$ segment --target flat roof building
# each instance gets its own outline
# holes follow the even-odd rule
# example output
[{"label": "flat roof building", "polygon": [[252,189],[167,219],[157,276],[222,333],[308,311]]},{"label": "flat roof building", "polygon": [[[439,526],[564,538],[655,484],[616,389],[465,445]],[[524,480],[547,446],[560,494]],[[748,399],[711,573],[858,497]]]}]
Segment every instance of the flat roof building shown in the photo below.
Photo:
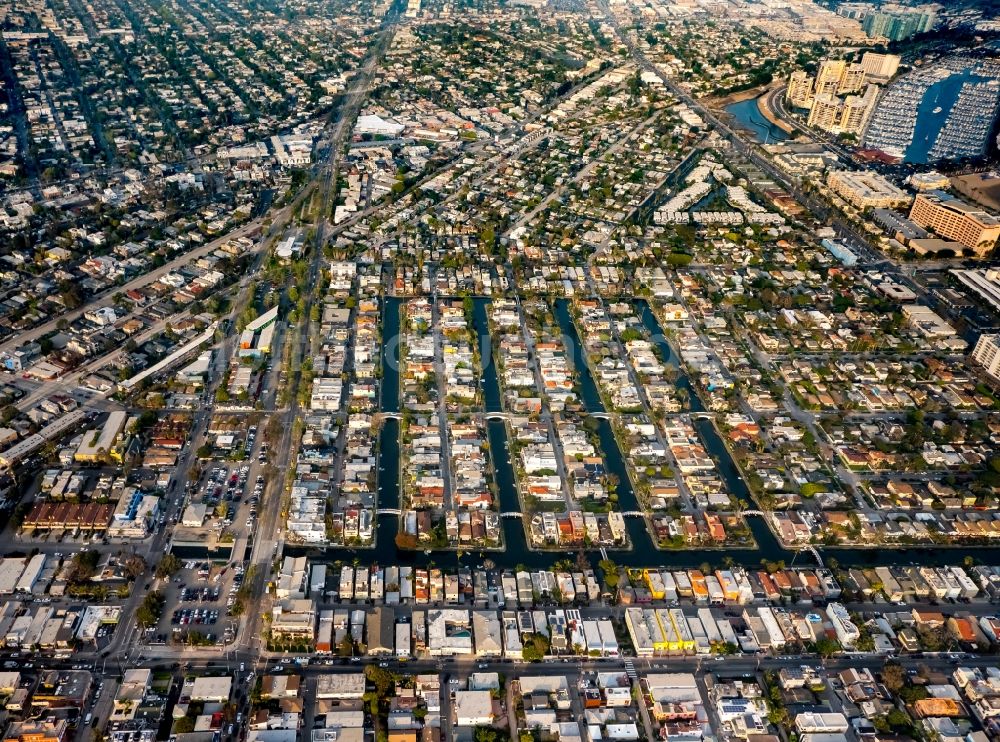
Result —
[{"label": "flat roof building", "polygon": [[232,677],[227,676],[203,677],[197,677],[185,683],[180,696],[191,701],[202,701],[223,703],[229,700],[232,688]]},{"label": "flat roof building", "polygon": [[971,356],[972,360],[981,367],[989,374],[995,377],[1000,377],[1000,335],[992,334],[983,334],[979,338]]},{"label": "flat roof building", "polygon": [[315,639],[316,614],[314,601],[309,599],[287,599],[279,602],[272,608],[271,635],[273,640],[298,642],[303,641],[312,643]]},{"label": "flat roof building", "polygon": [[4,741],[29,742],[62,742],[67,737],[68,721],[64,718],[54,720],[24,721],[15,721],[10,724],[4,737]]},{"label": "flat roof building", "polygon": [[92,430],[84,433],[83,439],[74,455],[75,460],[81,462],[96,462],[108,459],[113,453],[115,444],[127,421],[128,413],[124,411],[113,411],[109,415],[103,427],[99,430]]},{"label": "flat roof building", "polygon": [[981,209],[970,205],[941,191],[917,194],[909,215],[911,220],[921,227],[928,228],[942,237],[959,242],[977,256],[983,257],[993,249],[1000,235],[1000,220]]},{"label": "flat roof building", "polygon": [[881,54],[873,52],[864,52],[860,63],[866,75],[866,79],[873,79],[879,81],[887,81],[895,75],[901,62],[900,56],[892,54]]},{"label": "flat roof building", "polygon": [[860,209],[875,208],[889,208],[908,205],[910,201],[910,196],[878,173],[836,170],[828,172],[827,183],[830,188],[849,203]]},{"label": "flat roof building", "polygon": [[363,672],[350,673],[324,674],[316,677],[316,698],[329,700],[350,699],[361,699],[365,692],[366,680]]},{"label": "flat roof building", "polygon": [[491,724],[494,718],[493,707],[493,700],[490,692],[485,690],[475,691],[456,691],[454,695],[454,721],[457,726],[479,726]]}]

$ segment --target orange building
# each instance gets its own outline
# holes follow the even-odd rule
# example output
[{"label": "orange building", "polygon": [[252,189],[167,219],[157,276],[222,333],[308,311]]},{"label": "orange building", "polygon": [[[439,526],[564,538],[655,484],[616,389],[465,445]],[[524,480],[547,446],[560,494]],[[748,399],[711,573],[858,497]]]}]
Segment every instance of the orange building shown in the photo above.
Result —
[{"label": "orange building", "polygon": [[12,722],[5,735],[4,742],[62,742],[66,739],[68,726],[66,719],[59,719],[55,721],[28,721]]},{"label": "orange building", "polygon": [[942,237],[956,241],[968,248],[976,255],[982,257],[991,251],[1000,237],[1000,220],[981,209],[973,206],[940,191],[917,194],[908,217],[921,227],[930,229]]}]

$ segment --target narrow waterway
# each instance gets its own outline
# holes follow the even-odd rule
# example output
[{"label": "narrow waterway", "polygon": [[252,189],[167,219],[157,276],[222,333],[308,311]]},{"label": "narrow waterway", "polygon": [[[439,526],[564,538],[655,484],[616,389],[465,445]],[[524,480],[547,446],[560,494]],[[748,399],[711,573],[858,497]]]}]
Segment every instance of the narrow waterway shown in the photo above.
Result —
[{"label": "narrow waterway", "polygon": [[660,350],[663,362],[677,370],[678,374],[675,383],[676,388],[685,390],[688,398],[690,411],[694,413],[703,412],[705,409],[687,374],[681,369],[680,361],[673,348],[666,338],[661,327],[650,306],[646,300],[635,300],[634,306],[649,336],[649,340]]},{"label": "narrow waterway", "polygon": [[490,298],[480,297],[473,301],[473,316],[472,329],[476,332],[482,372],[481,384],[483,392],[484,409],[486,413],[503,412],[503,401],[498,376],[498,369],[494,358],[491,335],[489,330],[488,309],[491,303]]},{"label": "narrow waterway", "polygon": [[[570,313],[568,300],[560,299],[554,303],[554,312],[563,336],[564,343],[570,351],[572,360],[581,389],[581,396],[587,411],[592,414],[606,412],[599,390],[586,361],[585,350],[577,332]],[[617,478],[618,510],[624,512],[641,510],[631,485],[625,460],[621,452],[610,421],[599,417],[597,431],[607,470]],[[643,518],[628,517],[624,520],[634,554],[647,554],[649,558],[655,558],[655,549]]]},{"label": "narrow waterway", "polygon": [[[665,362],[676,369],[678,374],[675,384],[677,388],[686,390],[689,402],[689,409],[693,413],[692,424],[706,449],[716,462],[719,472],[729,491],[738,500],[743,500],[752,506],[754,503],[751,493],[711,419],[698,416],[705,408],[689,378],[682,368],[678,357],[665,335],[647,300],[637,300],[634,305],[646,330],[649,334],[651,342],[659,348]],[[748,515],[745,519],[759,547],[759,558],[778,560],[786,557],[786,553],[762,517]]]},{"label": "narrow waterway", "polygon": [[[380,410],[387,413],[399,413],[399,352],[401,299],[387,296],[383,310],[381,346],[380,353],[382,372],[380,387]],[[378,441],[377,508],[400,508],[400,422],[393,418],[387,418],[383,421]],[[380,554],[395,550],[395,540],[399,525],[399,517],[392,515],[377,516],[375,547]]]},{"label": "narrow waterway", "polygon": [[[515,473],[510,458],[507,431],[503,420],[489,420],[486,424],[491,459],[497,491],[500,512],[520,512]],[[488,315],[489,299],[481,297],[474,300],[473,311],[473,328],[477,335],[482,373],[481,381],[484,398],[485,413],[503,412],[502,397],[489,329]],[[504,518],[501,523],[506,553],[526,553],[529,549],[522,519]]]}]

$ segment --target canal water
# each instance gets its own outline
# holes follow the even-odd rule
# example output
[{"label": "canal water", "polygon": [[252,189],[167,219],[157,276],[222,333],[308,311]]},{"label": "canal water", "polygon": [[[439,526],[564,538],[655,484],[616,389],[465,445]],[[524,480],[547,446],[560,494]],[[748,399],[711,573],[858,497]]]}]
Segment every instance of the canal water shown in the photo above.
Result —
[{"label": "canal water", "polygon": [[[577,378],[581,386],[581,396],[587,411],[592,414],[606,412],[596,383],[587,364],[583,345],[578,335],[570,313],[568,299],[558,299],[554,304],[554,313],[563,336],[564,344],[570,352]],[[626,464],[609,420],[599,417],[597,431],[608,472],[617,478],[618,509],[624,512],[641,510],[631,485]],[[625,518],[626,529],[634,552],[656,553],[643,518]]]},{"label": "canal water", "polygon": [[756,98],[745,100],[731,104],[724,109],[732,116],[735,124],[740,128],[750,133],[760,143],[774,143],[787,140],[789,135],[779,127],[773,124],[760,112]]},{"label": "canal water", "polygon": [[659,349],[664,362],[671,366],[679,372],[675,384],[676,388],[685,390],[688,396],[690,411],[694,413],[703,412],[705,408],[687,376],[681,369],[680,360],[667,340],[660,325],[647,301],[638,299],[634,304],[635,308],[651,342]]},{"label": "canal water", "polygon": [[[490,420],[486,423],[491,462],[493,466],[500,512],[520,512],[515,474],[510,459],[507,431],[503,420]],[[481,297],[474,300],[473,309],[473,328],[478,336],[482,376],[481,381],[484,397],[484,408],[486,413],[503,412],[502,395],[498,379],[497,367],[494,361],[488,318],[489,298]],[[528,551],[528,544],[523,522],[519,519],[503,518],[501,524],[503,530],[505,553],[520,553]]]},{"label": "canal water", "polygon": [[[743,500],[752,506],[754,502],[751,493],[711,419],[698,416],[705,408],[696,390],[681,367],[680,360],[665,335],[647,300],[636,300],[634,305],[651,340],[660,350],[665,362],[678,370],[676,387],[687,391],[690,411],[693,415],[692,424],[706,449],[716,463],[720,474],[730,493],[738,500]],[[745,519],[760,549],[761,558],[778,559],[784,550],[763,518],[759,516],[746,516]]]},{"label": "canal water", "polygon": [[[307,556],[318,562],[350,564],[356,558],[363,564],[451,567],[464,566],[478,568],[487,558],[503,569],[523,565],[529,569],[544,569],[568,555],[528,550],[520,521],[504,519],[505,553],[401,551],[394,545],[398,519],[394,516],[379,516],[376,545],[373,549],[319,548],[285,545],[286,556]],[[821,549],[825,558],[835,557],[842,566],[866,566],[955,564],[968,554],[981,563],[1000,564],[1000,549],[983,547],[964,549]],[[717,566],[724,555],[716,550],[659,551],[654,548],[641,519],[626,518],[633,550],[610,555],[620,565],[642,567],[695,568],[706,561]],[[386,298],[382,343],[382,410],[393,413],[399,411],[399,390],[398,343],[401,299]],[[392,418],[383,422],[379,445],[380,470],[378,482],[379,507],[398,508],[400,500],[399,460],[399,424]],[[760,518],[747,519],[760,549],[729,549],[723,554],[748,567],[758,566],[762,559],[810,565],[813,559],[782,548]],[[490,421],[487,426],[502,510],[518,510],[514,477],[506,446],[507,438],[502,421]],[[556,300],[556,316],[565,335],[573,340],[573,360],[579,371],[581,395],[588,412],[603,412],[603,405],[583,357],[566,300]],[[694,424],[710,453],[715,457],[724,480],[738,498],[750,498],[716,430],[709,420],[695,419]],[[616,442],[607,421],[602,420],[601,443],[610,470],[620,475],[620,503],[623,510],[635,509],[635,501]],[[645,301],[636,302],[642,321],[671,364],[680,364]],[[495,367],[488,363],[484,372],[484,396],[488,412],[500,410],[500,398]],[[685,375],[681,374],[677,386],[690,389],[692,413],[704,409]],[[477,303],[475,322],[479,335],[488,334],[485,329],[485,300]],[[596,566],[600,554],[588,551],[587,558]]]},{"label": "canal water", "polygon": [[[384,306],[380,355],[382,366],[382,377],[380,387],[380,408],[382,412],[393,413],[399,412],[399,356],[401,300],[395,297],[386,297]],[[400,422],[393,418],[383,420],[378,442],[377,508],[400,508]],[[399,518],[392,515],[377,516],[375,549],[381,550],[395,549],[395,537],[398,530]]]}]

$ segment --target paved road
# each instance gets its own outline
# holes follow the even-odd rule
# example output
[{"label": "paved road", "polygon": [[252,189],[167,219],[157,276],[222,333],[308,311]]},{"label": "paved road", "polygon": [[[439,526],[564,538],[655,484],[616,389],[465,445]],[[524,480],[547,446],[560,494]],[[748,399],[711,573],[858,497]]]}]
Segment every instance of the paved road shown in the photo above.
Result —
[{"label": "paved road", "polygon": [[[254,648],[254,665],[265,649],[263,638],[263,615],[269,608],[269,602],[265,600],[265,588],[272,572],[272,560],[280,558],[283,541],[280,518],[282,505],[285,499],[285,474],[293,464],[293,457],[297,442],[293,438],[300,409],[298,387],[301,377],[300,373],[288,380],[292,391],[290,407],[283,417],[283,435],[277,450],[276,469],[281,475],[269,482],[263,500],[249,568],[253,570],[246,618],[235,646],[237,651]],[[322,299],[316,290],[323,258],[323,240],[332,201],[336,194],[337,175],[343,146],[368,94],[372,80],[393,36],[399,9],[395,5],[386,17],[380,37],[371,48],[369,56],[358,72],[331,127],[328,150],[331,160],[321,177],[324,199],[321,210],[322,217],[317,229],[318,237],[313,253],[307,285],[311,289],[306,296],[306,305],[297,333],[289,333],[287,342],[293,343],[291,368],[300,368],[301,359],[311,350],[313,325],[310,319],[312,303]]]},{"label": "paved road", "polygon": [[437,385],[438,398],[437,407],[439,434],[441,442],[441,474],[444,484],[443,506],[446,512],[454,512],[456,508],[454,502],[454,489],[451,468],[452,459],[447,406],[448,389],[444,363],[444,347],[445,339],[441,327],[439,300],[436,293],[432,298],[431,309],[432,313],[431,330],[433,334],[434,354],[434,369]]},{"label": "paved road", "polygon": [[[775,656],[694,656],[630,658],[640,674],[652,672],[688,672],[709,671],[734,676],[784,668],[821,665],[829,672],[838,672],[843,669],[868,667],[876,670],[890,660],[912,669],[924,666],[937,671],[950,672],[957,666],[989,668],[996,664],[995,657],[957,654],[953,660],[951,655],[882,657],[868,653],[838,655],[824,660],[814,654]],[[395,658],[365,657],[362,662],[343,663],[334,658],[328,666],[324,660],[314,661],[304,667],[297,666],[289,660],[285,663],[307,678],[330,673],[362,671],[364,664],[387,663],[391,669],[413,674],[437,673],[445,683],[453,676],[466,677],[472,672],[499,672],[509,677],[594,672],[620,668],[625,658],[551,657],[540,663],[516,662],[508,659],[461,656],[400,661]],[[191,669],[224,666],[240,661],[237,655],[221,658],[218,654],[213,658],[192,658],[182,664]],[[260,671],[268,664],[274,666],[279,663],[263,659],[256,666]],[[158,658],[161,664],[166,660]]]},{"label": "paved road", "polygon": [[[113,709],[113,702],[118,686],[118,681],[110,677],[105,677],[103,690],[94,698],[89,713],[93,714],[93,725],[80,724],[74,737],[77,742],[87,742],[96,738],[95,728],[103,729]],[[84,708],[80,713],[84,719],[88,712]]]},{"label": "paved road", "polygon": [[[168,522],[174,516],[182,512],[188,501],[184,485],[187,481],[197,450],[206,439],[206,432],[213,412],[210,406],[198,411],[193,417],[190,441],[173,469],[167,488],[165,516]],[[122,608],[121,626],[133,626],[135,612],[145,595],[145,590],[138,589],[138,585],[151,581],[161,555],[166,552],[172,529],[158,528],[149,542],[144,556],[148,565],[146,572],[135,580],[136,587]],[[223,379],[225,369],[228,365],[235,349],[237,336],[232,332],[215,350],[211,379],[205,388],[204,399],[212,400]],[[234,320],[253,299],[250,289],[251,281],[246,277],[242,282],[229,317]],[[130,649],[130,635],[119,628],[106,650],[110,656]],[[247,478],[248,483],[253,482],[259,470],[256,456],[263,441],[263,435],[258,435],[250,460],[251,468]],[[260,250],[253,274],[260,268],[266,255]],[[280,347],[276,338],[275,347]]]},{"label": "paved road", "polygon": [[[134,664],[148,658],[161,662],[178,662],[197,663],[216,662],[223,659],[231,663],[247,662],[251,666],[258,662],[275,661],[288,656],[284,653],[263,651],[251,635],[229,646],[194,647],[171,645],[151,647],[141,646],[131,641],[135,634],[134,622],[127,626],[124,620],[115,635],[118,641],[109,646],[110,657],[105,661],[115,663],[126,660]],[[847,611],[865,616],[898,612],[907,612],[913,609],[939,611],[946,615],[991,616],[1000,614],[1000,605],[979,601],[966,604],[920,601],[901,606],[884,602],[844,602]],[[595,605],[579,607],[583,619],[609,619],[624,620],[626,605]],[[361,603],[333,601],[317,605],[317,610],[357,609],[370,610],[372,606]],[[744,609],[753,610],[763,604],[756,603],[745,606],[732,605],[712,608],[713,614],[721,619],[728,611],[741,615]],[[411,604],[394,606],[397,618],[409,618],[414,610],[427,610],[432,604]],[[696,662],[698,658],[671,657],[662,659],[673,663]],[[95,657],[97,652],[80,652],[72,662],[79,662],[80,658]],[[812,609],[808,602],[790,606],[802,612]],[[563,658],[572,663],[593,663],[589,658]],[[680,607],[689,615],[695,608],[693,604],[685,603]],[[551,611],[559,606],[553,605],[538,605],[539,610]],[[759,658],[742,656],[733,659],[755,662]],[[382,658],[366,658],[362,661],[382,661]],[[419,661],[412,661],[409,665],[419,665]],[[428,660],[440,664],[440,659]]]}]

